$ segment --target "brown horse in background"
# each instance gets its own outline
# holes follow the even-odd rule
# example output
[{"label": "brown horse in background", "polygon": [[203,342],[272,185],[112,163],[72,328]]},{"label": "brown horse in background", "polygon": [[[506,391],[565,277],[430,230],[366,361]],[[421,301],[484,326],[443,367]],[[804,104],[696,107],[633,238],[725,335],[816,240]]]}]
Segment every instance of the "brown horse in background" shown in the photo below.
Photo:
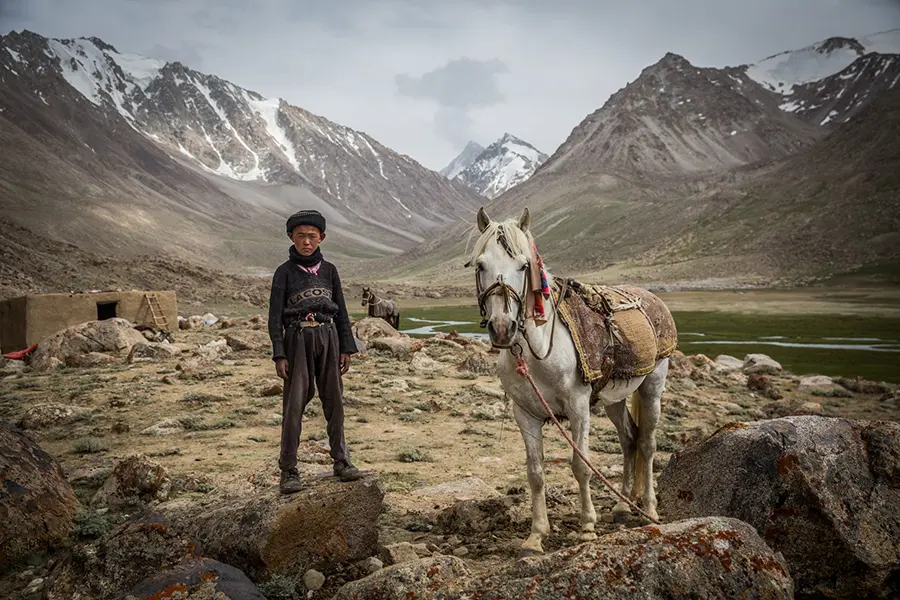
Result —
[{"label": "brown horse in background", "polygon": [[393,328],[399,331],[400,325],[400,315],[399,308],[396,301],[387,299],[378,298],[374,292],[368,287],[363,287],[362,306],[368,306],[367,313],[369,317],[375,317],[382,318],[388,322]]}]

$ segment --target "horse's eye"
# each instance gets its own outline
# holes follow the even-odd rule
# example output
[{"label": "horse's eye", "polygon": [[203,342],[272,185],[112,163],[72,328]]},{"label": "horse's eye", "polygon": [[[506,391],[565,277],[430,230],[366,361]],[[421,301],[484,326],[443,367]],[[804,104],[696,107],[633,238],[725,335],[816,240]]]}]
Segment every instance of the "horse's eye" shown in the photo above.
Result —
[{"label": "horse's eye", "polygon": [[484,265],[480,263],[476,264],[476,271],[478,272],[482,272],[484,269]]},{"label": "horse's eye", "polygon": [[524,272],[528,267],[528,263],[524,263],[519,269],[520,272]]}]

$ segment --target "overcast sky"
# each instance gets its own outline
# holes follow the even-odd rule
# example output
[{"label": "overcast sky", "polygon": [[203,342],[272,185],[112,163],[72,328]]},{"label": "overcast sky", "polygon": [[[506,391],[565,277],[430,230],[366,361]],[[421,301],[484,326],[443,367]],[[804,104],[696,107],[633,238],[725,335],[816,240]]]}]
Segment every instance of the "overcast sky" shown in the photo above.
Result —
[{"label": "overcast sky", "polygon": [[853,37],[900,27],[900,0],[535,0],[337,0],[321,2],[293,0],[0,0],[0,33],[25,28],[50,37],[100,37],[118,49],[181,62],[267,96],[279,96],[294,104],[365,133],[437,171],[451,160],[471,138],[485,146],[509,131],[550,155],[582,119],[669,50],[705,67],[748,63],[836,35]]}]

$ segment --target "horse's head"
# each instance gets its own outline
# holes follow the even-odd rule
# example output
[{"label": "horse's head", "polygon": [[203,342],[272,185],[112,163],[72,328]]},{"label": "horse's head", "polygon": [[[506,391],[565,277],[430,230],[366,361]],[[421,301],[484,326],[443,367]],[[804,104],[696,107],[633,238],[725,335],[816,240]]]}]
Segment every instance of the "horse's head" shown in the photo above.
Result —
[{"label": "horse's head", "polygon": [[361,306],[365,306],[368,304],[370,295],[371,292],[369,287],[363,287],[362,290],[362,299]]},{"label": "horse's head", "polygon": [[501,222],[491,221],[482,207],[478,212],[477,223],[481,235],[466,266],[475,266],[478,301],[482,317],[481,327],[486,326],[492,343],[496,348],[511,348],[524,327],[525,299],[529,289],[529,271],[532,254],[532,243],[529,231],[530,213],[526,207],[519,221],[513,219]]}]

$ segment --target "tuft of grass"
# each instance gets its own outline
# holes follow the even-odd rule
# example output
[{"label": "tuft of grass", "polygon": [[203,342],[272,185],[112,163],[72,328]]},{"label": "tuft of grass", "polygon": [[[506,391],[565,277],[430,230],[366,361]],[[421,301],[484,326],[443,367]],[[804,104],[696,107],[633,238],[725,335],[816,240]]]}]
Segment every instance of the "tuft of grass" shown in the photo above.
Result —
[{"label": "tuft of grass", "polygon": [[429,453],[425,450],[419,448],[413,447],[400,450],[397,455],[396,460],[409,463],[412,462],[433,462],[433,459]]},{"label": "tuft of grass", "polygon": [[74,445],[74,452],[82,454],[88,454],[104,452],[109,449],[109,445],[104,440],[97,438],[79,438]]},{"label": "tuft of grass", "polygon": [[288,577],[280,575],[276,575],[269,580],[260,584],[258,587],[259,591],[269,600],[299,600],[300,596],[297,584],[294,580]]},{"label": "tuft of grass", "polygon": [[109,530],[111,526],[105,514],[101,514],[93,509],[82,509],[77,512],[74,520],[74,524],[72,534],[76,539],[86,540],[95,539],[102,536]]}]

